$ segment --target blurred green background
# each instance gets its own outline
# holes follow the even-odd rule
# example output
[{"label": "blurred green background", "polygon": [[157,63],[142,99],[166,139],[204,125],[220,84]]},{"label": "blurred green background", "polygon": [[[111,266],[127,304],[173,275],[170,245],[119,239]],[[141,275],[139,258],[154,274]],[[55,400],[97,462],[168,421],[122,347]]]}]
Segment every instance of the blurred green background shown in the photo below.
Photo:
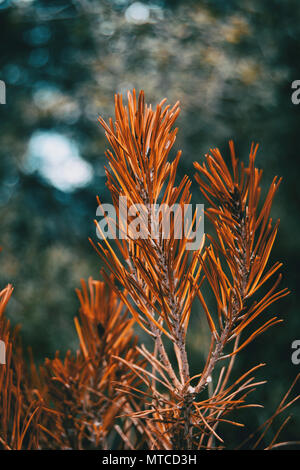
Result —
[{"label": "blurred green background", "polygon": [[[113,94],[134,88],[145,90],[147,101],[155,104],[166,96],[171,104],[180,99],[182,111],[178,123],[180,129],[175,147],[184,149],[179,171],[194,176],[192,161],[201,160],[210,147],[219,147],[224,154],[228,154],[228,139],[234,139],[239,157],[246,162],[251,142],[258,141],[260,146],[257,163],[264,171],[265,190],[275,175],[283,175],[283,182],[273,208],[273,218],[282,220],[272,259],[284,262],[284,285],[292,289],[292,295],[272,307],[270,314],[280,314],[286,322],[269,331],[244,351],[237,364],[237,373],[261,362],[268,363],[258,377],[266,377],[270,382],[258,391],[255,400],[265,404],[265,409],[259,412],[251,411],[247,418],[253,428],[270,415],[300,368],[291,362],[291,341],[300,338],[298,275],[299,263],[299,141],[300,107],[291,103],[291,83],[300,78],[300,5],[298,0],[244,0],[169,1],[89,0],[0,0],[0,79],[6,83],[6,105],[0,105],[1,140],[0,151],[0,177],[1,253],[0,286],[12,281],[15,290],[7,313],[13,324],[21,323],[25,345],[32,347],[37,361],[53,355],[56,349],[65,350],[78,347],[72,321],[78,307],[75,291],[82,277],[99,276],[100,262],[87,239],[96,237],[93,222],[96,210],[96,195],[109,202],[104,173],[106,141],[96,119],[99,114],[106,118],[113,115]],[[198,372],[206,351],[207,340],[199,306],[193,312],[189,349],[193,369]],[[293,420],[285,437],[299,439],[300,413],[296,406]],[[194,183],[193,194],[194,202],[204,202]]]}]

